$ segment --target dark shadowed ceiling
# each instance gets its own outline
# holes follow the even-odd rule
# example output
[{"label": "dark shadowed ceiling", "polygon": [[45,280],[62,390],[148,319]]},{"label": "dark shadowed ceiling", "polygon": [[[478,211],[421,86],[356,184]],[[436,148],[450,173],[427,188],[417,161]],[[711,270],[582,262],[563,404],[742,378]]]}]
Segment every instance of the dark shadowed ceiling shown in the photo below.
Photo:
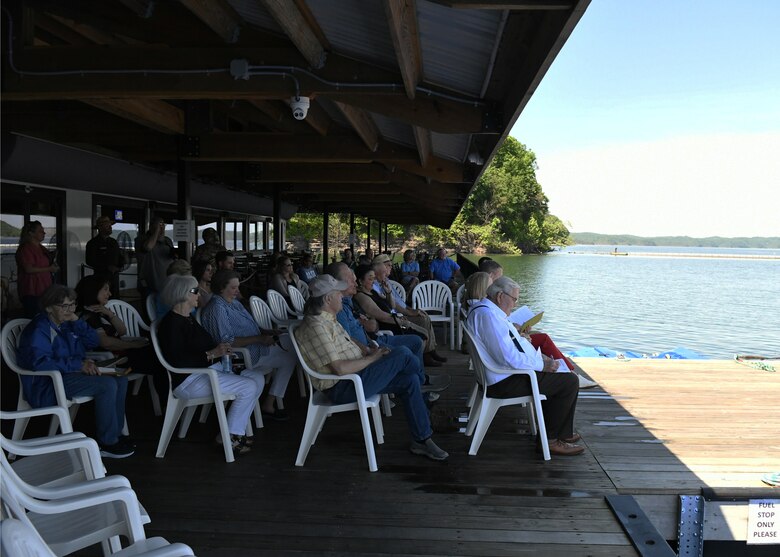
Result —
[{"label": "dark shadowed ceiling", "polygon": [[[2,131],[43,139],[166,170],[177,170],[180,161],[189,161],[192,177],[267,198],[279,190],[283,200],[308,210],[351,212],[392,223],[424,223],[447,227],[584,12],[589,0],[466,1],[454,0],[4,0],[3,6]],[[303,96],[309,99],[308,115],[302,120],[294,119],[291,104]]]}]

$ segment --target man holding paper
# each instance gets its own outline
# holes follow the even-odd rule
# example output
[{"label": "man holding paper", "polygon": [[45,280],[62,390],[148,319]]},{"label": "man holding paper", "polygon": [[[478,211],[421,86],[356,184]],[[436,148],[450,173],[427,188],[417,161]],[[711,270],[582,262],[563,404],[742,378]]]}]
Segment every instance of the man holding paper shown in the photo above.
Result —
[{"label": "man holding paper", "polygon": [[[539,389],[548,399],[542,403],[551,455],[568,456],[581,454],[585,448],[574,444],[581,438],[574,432],[573,425],[579,387],[577,376],[572,373],[556,373],[559,363],[541,353],[540,349],[535,349],[528,340],[519,334],[509,317],[519,295],[520,286],[507,277],[500,277],[488,288],[487,297],[472,307],[467,318],[468,325],[494,362],[509,369],[536,370]],[[515,374],[502,374],[487,372],[487,395],[492,398],[511,398],[531,394],[530,383],[527,376]]]}]

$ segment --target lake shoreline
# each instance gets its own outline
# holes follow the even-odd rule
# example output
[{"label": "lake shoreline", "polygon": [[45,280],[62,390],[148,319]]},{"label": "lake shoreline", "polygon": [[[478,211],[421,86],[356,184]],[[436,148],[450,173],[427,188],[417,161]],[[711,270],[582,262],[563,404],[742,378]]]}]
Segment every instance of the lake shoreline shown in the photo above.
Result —
[{"label": "lake shoreline", "polygon": [[761,260],[780,260],[780,256],[776,255],[731,254],[686,253],[658,252],[659,253],[639,252],[620,252],[616,254],[610,251],[598,252],[589,252],[569,251],[567,252],[550,252],[550,254],[565,255],[592,255],[605,256],[628,257],[654,257],[677,258],[696,258],[719,259]]}]

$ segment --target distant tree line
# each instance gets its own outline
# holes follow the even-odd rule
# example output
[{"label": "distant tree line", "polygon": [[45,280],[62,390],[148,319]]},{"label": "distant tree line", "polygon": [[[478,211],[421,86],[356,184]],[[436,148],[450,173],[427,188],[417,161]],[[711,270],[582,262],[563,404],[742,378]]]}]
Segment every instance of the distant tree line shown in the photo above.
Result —
[{"label": "distant tree line", "polygon": [[570,234],[571,243],[586,245],[619,245],[652,246],[706,247],[780,249],[780,237],[737,237],[731,238],[716,236],[701,238],[697,238],[686,236],[671,236],[643,237],[631,235],[611,235],[587,232]]},{"label": "distant tree line", "polygon": [[[536,178],[537,164],[535,154],[516,139],[508,137],[474,188],[450,228],[443,229],[425,225],[389,225],[388,230],[389,249],[399,250],[408,247],[431,250],[439,245],[467,253],[541,253],[549,251],[555,246],[569,244],[569,232],[563,222],[548,211],[548,200]],[[299,249],[310,249],[322,241],[322,216],[315,214],[297,214],[289,222],[287,232],[288,242]],[[343,248],[346,215],[330,215],[329,228],[331,253],[336,245]],[[361,239],[365,239],[366,220],[358,217],[356,223]]]}]

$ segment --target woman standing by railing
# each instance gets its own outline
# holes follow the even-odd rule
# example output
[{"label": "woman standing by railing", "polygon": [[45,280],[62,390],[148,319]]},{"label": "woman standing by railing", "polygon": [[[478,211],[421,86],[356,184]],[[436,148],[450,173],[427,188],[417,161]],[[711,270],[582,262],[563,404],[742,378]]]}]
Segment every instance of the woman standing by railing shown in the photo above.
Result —
[{"label": "woman standing by railing", "polygon": [[48,250],[42,244],[45,234],[42,224],[38,220],[27,223],[21,231],[19,246],[16,252],[16,259],[18,271],[18,281],[17,285],[19,296],[25,312],[25,317],[32,318],[38,313],[38,299],[53,282],[51,275],[59,270],[59,266],[51,261]]}]

